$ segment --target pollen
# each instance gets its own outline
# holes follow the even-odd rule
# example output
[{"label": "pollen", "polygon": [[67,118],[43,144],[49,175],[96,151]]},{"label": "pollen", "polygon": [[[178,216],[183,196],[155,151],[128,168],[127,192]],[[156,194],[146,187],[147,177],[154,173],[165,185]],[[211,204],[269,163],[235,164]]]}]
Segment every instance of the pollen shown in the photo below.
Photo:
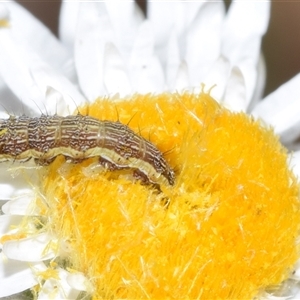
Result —
[{"label": "pollen", "polygon": [[93,287],[93,299],[226,299],[251,299],[267,287],[277,285],[289,277],[299,256],[299,234],[300,220],[299,187],[297,180],[289,166],[287,151],[281,144],[271,128],[243,113],[231,112],[219,104],[207,93],[193,94],[189,93],[173,94],[166,93],[158,95],[136,95],[127,99],[99,99],[87,107],[78,109],[102,120],[118,121],[129,126],[133,130],[155,145],[163,154],[167,162],[175,171],[175,182],[173,186],[162,185],[159,190],[151,185],[146,185],[117,171],[94,168],[96,160],[87,160],[77,165],[65,163],[64,157],[59,157],[47,168],[41,188],[49,208],[47,214],[49,230],[55,233],[62,242],[69,241],[68,267],[83,273],[90,281]]},{"label": "pollen", "polygon": [[21,239],[26,237],[28,236],[23,233],[17,233],[13,234],[3,235],[0,239],[0,243],[3,244],[8,241],[13,241]]}]

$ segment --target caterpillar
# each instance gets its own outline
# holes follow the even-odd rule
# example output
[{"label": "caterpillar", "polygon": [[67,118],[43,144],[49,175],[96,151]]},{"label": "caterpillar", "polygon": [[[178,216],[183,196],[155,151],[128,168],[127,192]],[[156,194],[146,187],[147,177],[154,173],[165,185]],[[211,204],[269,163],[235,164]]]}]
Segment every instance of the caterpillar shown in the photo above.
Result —
[{"label": "caterpillar", "polygon": [[64,117],[57,115],[50,116],[42,114],[40,117],[17,116],[11,116],[7,119],[0,119],[0,162],[10,160],[24,162],[33,158],[37,164],[44,165],[50,164],[59,155],[63,155],[68,163],[78,163],[88,158],[95,157],[99,157],[99,163],[110,171],[125,169],[129,169],[133,171],[134,177],[141,180],[146,183],[150,183],[156,185],[166,184],[173,185],[175,180],[174,172],[168,164],[159,150],[151,143],[137,134],[127,126],[117,121],[100,120],[92,117],[79,114]]}]

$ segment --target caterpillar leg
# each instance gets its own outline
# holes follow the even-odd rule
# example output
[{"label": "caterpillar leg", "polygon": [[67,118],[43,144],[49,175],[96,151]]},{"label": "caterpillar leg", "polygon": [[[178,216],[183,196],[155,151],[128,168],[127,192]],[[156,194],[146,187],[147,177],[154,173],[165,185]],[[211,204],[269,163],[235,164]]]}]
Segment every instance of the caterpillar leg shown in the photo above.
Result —
[{"label": "caterpillar leg", "polygon": [[140,180],[142,184],[147,185],[151,185],[160,192],[161,192],[160,185],[156,183],[151,182],[147,176],[142,172],[139,170],[137,169],[133,171],[133,175],[136,180]]},{"label": "caterpillar leg", "polygon": [[120,170],[124,169],[128,169],[128,167],[119,166],[106,159],[102,157],[99,157],[99,164],[105,168],[106,169],[110,171]]},{"label": "caterpillar leg", "polygon": [[38,165],[43,166],[47,166],[51,164],[55,159],[57,157],[48,158],[46,159],[42,157],[38,158],[34,158],[35,163]]}]

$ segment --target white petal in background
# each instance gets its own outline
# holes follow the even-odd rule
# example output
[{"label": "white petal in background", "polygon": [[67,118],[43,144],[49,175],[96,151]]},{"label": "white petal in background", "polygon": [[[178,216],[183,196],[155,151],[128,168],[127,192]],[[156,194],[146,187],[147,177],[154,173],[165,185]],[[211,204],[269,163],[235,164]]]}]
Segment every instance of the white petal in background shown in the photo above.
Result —
[{"label": "white petal in background", "polygon": [[12,226],[18,226],[22,220],[23,217],[21,216],[15,216],[5,215],[1,215],[0,218],[0,236],[1,236],[8,233],[11,229],[12,231]]},{"label": "white petal in background", "polygon": [[75,72],[75,68],[70,53],[67,48],[63,46],[47,27],[20,5],[13,1],[6,1],[1,3],[9,12],[9,23],[12,36],[18,45],[30,45],[32,52],[39,53],[42,60],[60,72],[69,79],[74,78]]},{"label": "white petal in background", "polygon": [[245,90],[245,94],[246,100],[244,104],[245,108],[244,110],[248,109],[247,108],[250,104],[253,98],[254,92],[256,86],[258,75],[258,65],[259,61],[257,61],[252,58],[245,58],[245,59],[241,61],[236,65],[239,69],[241,73],[244,80]]},{"label": "white petal in background", "polygon": [[4,28],[7,24],[7,22],[9,18],[9,12],[6,6],[1,4],[0,7],[0,17],[1,23],[0,23],[1,25],[0,26],[4,26]]},{"label": "white petal in background", "polygon": [[123,61],[127,62],[129,59],[138,30],[138,29],[144,20],[143,14],[138,6],[135,1],[116,1],[106,0],[105,2],[106,6],[112,25],[116,39],[116,43],[115,45],[119,51]]},{"label": "white petal in background", "polygon": [[[290,166],[292,169],[294,173],[298,178],[299,182],[300,180],[300,151],[296,151],[296,152],[290,154]],[[300,281],[300,261],[299,263],[299,268],[298,273],[299,279]]]},{"label": "white petal in background", "polygon": [[59,279],[53,278],[46,280],[42,287],[40,292],[39,293],[38,298],[39,300],[46,299],[60,300],[61,299],[77,299],[78,296],[80,292],[80,289],[77,289],[70,286],[67,279],[70,274],[66,271],[62,269],[57,270]]},{"label": "white petal in background", "polygon": [[104,65],[103,69],[104,81],[104,85],[108,95],[113,95],[117,94],[123,97],[131,93],[131,88],[130,81],[128,75],[128,71],[127,71],[119,52],[113,43],[106,43],[104,51]]},{"label": "white petal in background", "polygon": [[57,241],[50,234],[45,233],[43,234],[39,234],[35,236],[28,238],[17,240],[8,241],[3,244],[3,253],[10,259],[30,262],[34,262],[51,259],[57,255]]},{"label": "white petal in background", "polygon": [[44,106],[40,110],[47,109],[46,114],[57,114],[61,115],[72,114],[79,106],[87,103],[87,101],[82,95],[74,84],[69,81],[66,77],[56,71],[47,64],[40,61],[32,61],[30,69],[32,77],[38,86],[45,99],[44,102]]},{"label": "white petal in background", "polygon": [[221,45],[221,38],[222,26],[225,15],[225,7],[223,1],[211,1],[203,4],[199,9],[193,21],[187,29],[186,38],[186,42],[185,59],[188,65],[189,74],[192,86],[198,86],[199,84],[207,74],[212,64],[217,60],[220,55]]},{"label": "white petal in background", "polygon": [[[8,163],[2,162],[0,165],[0,200],[8,200],[13,199],[20,196],[29,195],[29,194],[33,196],[33,192],[29,182],[27,181],[27,177],[26,177],[22,175],[23,173],[18,170],[9,170],[13,167],[12,163]],[[32,172],[29,172],[29,177],[31,173]]]},{"label": "white petal in background", "polygon": [[[0,118],[7,118],[12,115],[15,115],[15,111],[16,112],[20,110],[20,104],[18,101],[18,99],[14,93],[10,90],[6,84],[2,79],[0,75],[0,100],[1,98],[0,107]],[[9,103],[8,107],[5,107],[7,106],[3,104],[5,103]]]},{"label": "white petal in background", "polygon": [[228,57],[233,63],[238,62],[245,57],[253,57],[254,61],[257,61],[260,53],[260,42],[256,42],[265,34],[268,26],[270,14],[270,1],[233,1],[226,16],[223,33],[222,34],[222,53]]},{"label": "white petal in background", "polygon": [[[108,69],[109,66],[115,65],[118,60],[117,69],[114,70],[117,76],[124,77],[124,71],[127,72],[126,65],[122,66],[122,70],[123,75],[120,75],[120,61],[127,62],[129,61],[134,42],[140,25],[144,19],[143,15],[137,4],[133,1],[116,2],[112,1],[103,1],[100,3],[87,3],[81,4],[77,1],[70,2],[64,1],[62,4],[60,19],[61,24],[60,29],[60,34],[64,43],[70,48],[75,47],[76,66],[79,74],[79,81],[83,91],[89,100],[93,100],[100,95],[105,93],[114,94],[116,91],[116,80],[110,81],[113,72],[105,72],[104,68]],[[120,94],[128,94],[128,88],[130,87],[127,82],[128,87],[123,91],[126,84],[122,85]],[[112,48],[109,44],[113,44],[117,51],[106,51]],[[78,13],[80,8],[80,16]]]},{"label": "white petal in background", "polygon": [[63,0],[61,4],[59,19],[59,37],[62,42],[71,54],[72,55],[74,54],[75,36],[76,36],[77,24],[79,13],[79,9],[81,0],[77,0],[69,1]]},{"label": "white petal in background", "polygon": [[165,80],[162,68],[160,63],[154,52],[154,38],[151,26],[148,21],[145,21],[140,27],[135,41],[133,47],[129,63],[130,77],[132,87],[132,91],[142,93],[146,93],[154,91],[158,93],[163,91],[165,87]]},{"label": "white petal in background", "polygon": [[259,295],[259,299],[262,300],[286,300],[291,299],[291,296],[275,296],[271,294],[264,292],[266,293],[264,293],[261,295]]},{"label": "white petal in background", "polygon": [[109,43],[115,44],[114,32],[112,26],[105,4],[102,2],[85,2],[80,4],[80,14],[79,14],[77,27],[74,52],[75,58],[75,63],[78,75],[79,83],[84,94],[89,101],[93,101],[100,96],[106,94],[106,90],[104,84],[104,76],[103,72],[104,64],[104,53],[106,44]]},{"label": "white petal in background", "polygon": [[188,67],[186,62],[184,61],[182,61],[179,66],[178,69],[177,73],[176,73],[174,85],[171,85],[170,87],[177,91],[179,91],[186,90],[189,86],[189,82]]},{"label": "white petal in background", "polygon": [[270,1],[233,1],[230,6],[224,24],[224,29],[222,35],[222,54],[230,61],[233,66],[238,66],[242,71],[245,81],[247,95],[247,101],[249,102],[253,95],[256,81],[257,81],[257,70],[253,70],[258,64],[260,52],[261,40],[267,29],[270,13]]},{"label": "white petal in background", "polygon": [[184,55],[186,48],[185,40],[186,36],[187,30],[194,19],[201,6],[208,1],[149,1],[147,8],[148,18],[150,21],[154,32],[155,44],[155,50],[158,55],[164,69],[166,68],[164,64],[167,60],[166,53],[167,55],[167,45],[166,41],[168,41],[171,32],[173,31],[176,33],[179,44],[180,50],[180,55],[182,60],[185,56]]},{"label": "white petal in background", "polygon": [[295,140],[300,134],[300,74],[296,76],[269,95],[261,102],[255,107],[252,113],[255,117],[259,117],[263,119],[266,123],[271,125],[275,128],[275,132],[280,135],[281,141],[285,143],[289,143]]},{"label": "white petal in background", "polygon": [[91,284],[87,279],[82,273],[69,273],[66,279],[67,279],[68,284],[73,288],[80,291],[90,291],[92,288]]},{"label": "white petal in background", "polygon": [[241,111],[245,112],[247,110],[248,104],[247,106],[246,95],[245,81],[241,71],[238,67],[234,67],[231,71],[231,73],[227,82],[225,95],[224,97],[223,104],[233,111]]},{"label": "white petal in background", "polygon": [[7,259],[3,253],[0,253],[0,297],[3,297],[15,294],[30,288],[39,283],[37,282],[36,272],[46,270],[45,265],[41,262],[33,263],[29,263],[17,260]]},{"label": "white petal in background", "polygon": [[212,88],[210,94],[211,96],[219,102],[222,102],[225,96],[226,87],[228,79],[230,75],[231,66],[230,65],[229,61],[225,58],[221,56],[212,66],[209,72],[205,77],[203,81],[205,85],[205,90],[208,89]]},{"label": "white petal in background", "polygon": [[13,215],[21,215],[25,216],[26,215],[31,216],[35,216],[40,214],[40,211],[36,205],[35,200],[35,196],[31,190],[31,193],[29,192],[20,196],[15,198],[15,199],[8,201],[2,206],[2,210],[4,214]]},{"label": "white petal in background", "polygon": [[247,111],[248,113],[252,111],[253,109],[257,104],[262,99],[265,87],[266,81],[266,66],[264,57],[262,53],[261,52],[259,59],[257,67],[257,77],[256,84],[252,99],[247,101],[248,102],[248,106]]},{"label": "white petal in background", "polygon": [[[27,47],[23,47],[19,45],[13,40],[11,32],[9,28],[0,30],[0,54],[2,58],[0,61],[0,74],[8,87],[15,93],[18,98],[13,106],[18,108],[19,111],[13,113],[18,115],[23,114],[27,114],[32,115],[32,113],[39,115],[43,112],[44,107],[50,110],[50,113],[64,111],[61,108],[67,109],[71,107],[73,111],[77,105],[83,103],[85,100],[74,85],[65,77],[51,67],[32,51]],[[64,96],[55,100],[46,98],[45,104],[45,97],[47,94],[48,84],[52,84]],[[5,108],[9,112],[11,108],[11,99],[4,99],[3,104]]]},{"label": "white petal in background", "polygon": [[[18,46],[17,46],[12,38],[10,28],[2,28],[0,31],[0,54],[1,58],[0,63],[0,75],[6,84],[15,94],[19,99],[23,99],[24,103],[23,107],[19,104],[21,111],[23,108],[23,113],[28,113],[27,102],[34,104],[34,103],[41,104],[43,98],[37,86],[33,80],[25,62],[25,58],[23,54],[19,52]],[[3,101],[6,108],[10,110],[9,104]]]},{"label": "white petal in background", "polygon": [[[178,74],[180,66],[182,62],[179,49],[179,44],[175,30],[172,30],[168,39],[167,46],[167,54],[165,71],[166,83],[170,90],[172,90],[176,89],[177,74]],[[189,86],[188,73],[186,77],[188,79],[187,80],[185,87]],[[154,42],[154,36],[153,38],[153,44]],[[187,66],[186,61],[185,64]]]}]

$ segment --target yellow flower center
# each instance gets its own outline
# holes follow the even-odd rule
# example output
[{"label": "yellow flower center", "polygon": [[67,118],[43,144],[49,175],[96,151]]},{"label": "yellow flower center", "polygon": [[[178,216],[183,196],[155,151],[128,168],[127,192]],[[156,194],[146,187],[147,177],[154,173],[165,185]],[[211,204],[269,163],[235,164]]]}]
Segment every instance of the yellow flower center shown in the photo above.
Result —
[{"label": "yellow flower center", "polygon": [[299,190],[297,181],[287,164],[287,152],[281,145],[271,129],[267,128],[243,113],[233,113],[218,104],[207,94],[165,94],[155,96],[149,95],[144,96],[138,95],[115,102],[108,99],[100,99],[87,108],[88,114],[103,120],[121,121],[158,147],[170,165],[176,170],[175,186],[161,186],[161,192],[151,186],[143,185],[116,172],[91,170],[92,159],[76,165],[66,164],[63,157],[58,158],[48,169],[43,184],[43,192],[47,200],[49,225],[62,241],[68,241],[71,250],[69,256],[70,267],[84,273],[94,286],[93,299],[127,298],[132,299],[149,298],[153,299],[174,298],[213,299],[224,298],[240,299],[253,298],[262,289],[270,285],[278,284],[289,276],[299,254],[298,238],[300,221]]}]

